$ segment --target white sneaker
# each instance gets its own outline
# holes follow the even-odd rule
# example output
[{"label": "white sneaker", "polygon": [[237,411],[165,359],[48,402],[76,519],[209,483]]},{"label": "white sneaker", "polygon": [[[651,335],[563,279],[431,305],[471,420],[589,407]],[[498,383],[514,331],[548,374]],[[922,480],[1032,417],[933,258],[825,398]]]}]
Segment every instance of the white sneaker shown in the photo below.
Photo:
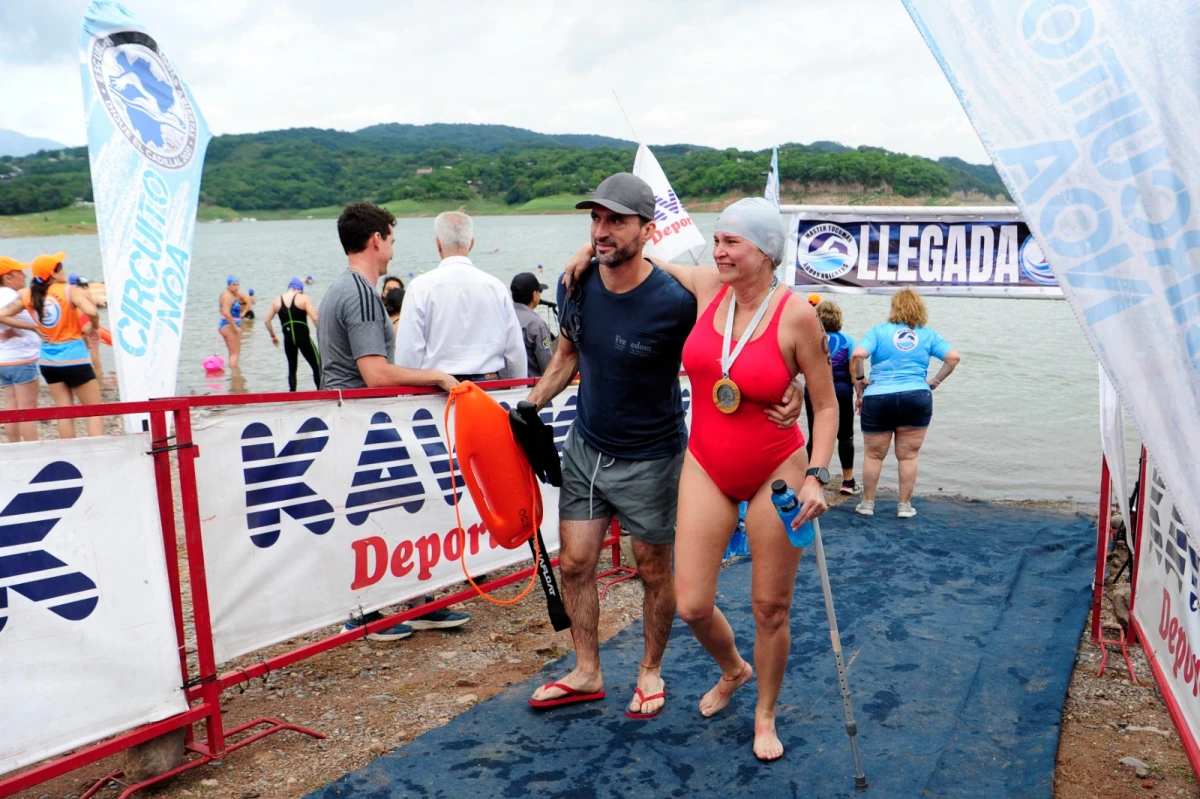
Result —
[{"label": "white sneaker", "polygon": [[917,515],[917,511],[912,507],[911,503],[898,503],[897,508],[897,517],[902,518],[910,518]]},{"label": "white sneaker", "polygon": [[874,501],[863,500],[855,509],[856,513],[867,516],[874,516]]}]

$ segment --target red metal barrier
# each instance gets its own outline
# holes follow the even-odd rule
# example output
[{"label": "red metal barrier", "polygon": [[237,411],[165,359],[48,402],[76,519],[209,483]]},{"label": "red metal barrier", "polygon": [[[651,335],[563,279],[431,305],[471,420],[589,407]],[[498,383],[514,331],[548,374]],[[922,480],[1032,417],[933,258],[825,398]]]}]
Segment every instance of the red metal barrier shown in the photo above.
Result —
[{"label": "red metal barrier", "polygon": [[[1133,684],[1139,684],[1127,648],[1133,643],[1121,626],[1101,624],[1103,591],[1107,576],[1107,561],[1111,539],[1111,498],[1112,486],[1111,475],[1106,459],[1102,457],[1100,500],[1097,527],[1096,567],[1093,582],[1093,594],[1091,628],[1093,642],[1099,645],[1101,653],[1097,676],[1103,675],[1109,655],[1109,646],[1118,646],[1126,664],[1130,679]],[[1105,631],[1115,633],[1116,637],[1105,638]]]},{"label": "red metal barrier", "polygon": [[[196,757],[170,772],[126,788],[122,797],[207,763],[276,732],[291,730],[324,739],[322,733],[272,718],[260,718],[225,731],[219,702],[222,691],[419,615],[477,597],[474,589],[460,591],[416,608],[397,613],[230,672],[218,674],[215,660],[194,461],[200,454],[192,439],[191,409],[320,400],[327,401],[437,393],[436,389],[398,388],[169,398],[147,402],[0,411],[0,423],[149,414],[155,477],[182,678],[189,710],[165,720],[141,727],[0,780],[0,798],[31,787],[183,727],[187,729],[186,751]],[[173,451],[177,460],[185,544],[199,672],[190,678],[186,655],[182,589],[178,563],[174,497],[170,477],[170,458]],[[614,519],[611,534],[601,545],[611,547],[612,567],[596,577],[602,584],[601,600],[611,585],[637,575],[636,569],[620,564],[619,526]],[[481,585],[487,593],[534,576],[534,565]],[[489,381],[485,387],[493,390],[532,385],[534,380]],[[116,772],[101,779],[83,797],[89,797],[123,774]],[[192,724],[205,721],[204,741],[193,741]],[[174,417],[174,444],[167,434],[167,413]],[[258,727],[265,728],[229,744],[228,740]]]},{"label": "red metal barrier", "polygon": [[[86,418],[100,416],[149,413],[150,417],[152,447],[148,453],[153,457],[167,574],[170,587],[180,661],[181,685],[186,686],[190,681],[185,651],[182,596],[179,575],[173,497],[170,480],[170,455],[172,448],[166,445],[166,415],[170,405],[159,402],[139,402],[53,408],[43,408],[20,411],[0,411],[0,424],[12,422]],[[60,776],[182,727],[189,729],[189,748],[196,747],[190,740],[190,727],[196,722],[220,717],[219,700],[205,700],[174,716],[139,728],[23,771],[0,781],[0,798]],[[199,764],[193,761],[159,779],[163,779]]]}]

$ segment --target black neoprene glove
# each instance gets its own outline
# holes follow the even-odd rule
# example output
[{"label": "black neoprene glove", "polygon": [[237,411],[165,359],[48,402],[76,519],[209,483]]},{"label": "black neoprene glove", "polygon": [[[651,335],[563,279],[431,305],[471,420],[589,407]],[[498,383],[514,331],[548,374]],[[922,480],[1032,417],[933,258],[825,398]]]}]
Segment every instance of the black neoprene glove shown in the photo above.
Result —
[{"label": "black neoprene glove", "polygon": [[554,444],[553,429],[543,422],[534,404],[523,400],[509,410],[510,422],[514,436],[525,452],[532,468],[541,481],[555,487],[562,487],[561,463]]}]

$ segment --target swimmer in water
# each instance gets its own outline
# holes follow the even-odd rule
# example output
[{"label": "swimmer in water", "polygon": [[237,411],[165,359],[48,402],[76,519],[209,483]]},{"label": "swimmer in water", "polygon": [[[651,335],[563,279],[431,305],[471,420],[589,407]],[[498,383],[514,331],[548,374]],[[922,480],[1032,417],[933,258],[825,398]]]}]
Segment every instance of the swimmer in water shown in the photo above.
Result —
[{"label": "swimmer in water", "polygon": [[218,331],[225,341],[229,355],[228,363],[231,369],[236,369],[239,364],[241,342],[242,308],[248,308],[252,302],[248,296],[240,291],[240,283],[238,277],[230,275],[227,279],[227,286],[219,298],[219,315]]}]

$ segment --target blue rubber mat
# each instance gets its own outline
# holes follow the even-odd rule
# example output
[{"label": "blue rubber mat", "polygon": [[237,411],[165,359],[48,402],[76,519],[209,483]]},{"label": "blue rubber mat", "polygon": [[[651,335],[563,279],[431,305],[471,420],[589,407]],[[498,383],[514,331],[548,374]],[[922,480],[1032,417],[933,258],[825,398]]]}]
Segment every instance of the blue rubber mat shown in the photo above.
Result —
[{"label": "blue rubber mat", "polygon": [[[678,796],[1051,797],[1061,712],[1089,602],[1092,527],[1083,517],[970,502],[923,500],[915,519],[897,520],[883,502],[874,518],[856,516],[848,503],[829,512],[822,526],[836,606],[869,789],[857,794],[815,561],[807,553],[801,565],[792,613],[793,640],[789,668],[780,699],[778,731],[787,751],[781,761],[762,765],[751,752],[755,684],[739,692],[725,712],[705,721],[695,705],[719,673],[685,626],[677,620],[663,664],[669,700],[663,714],[650,721],[629,720],[622,713],[632,693],[642,646],[640,622],[611,639],[602,649],[608,696],[604,701],[536,714],[525,703],[536,686],[571,669],[573,655],[549,666],[542,675],[511,688],[311,796],[368,799],[388,797],[603,797]],[[730,619],[745,657],[752,659],[753,624],[749,606],[751,563],[742,560],[721,573],[718,604]]]}]

